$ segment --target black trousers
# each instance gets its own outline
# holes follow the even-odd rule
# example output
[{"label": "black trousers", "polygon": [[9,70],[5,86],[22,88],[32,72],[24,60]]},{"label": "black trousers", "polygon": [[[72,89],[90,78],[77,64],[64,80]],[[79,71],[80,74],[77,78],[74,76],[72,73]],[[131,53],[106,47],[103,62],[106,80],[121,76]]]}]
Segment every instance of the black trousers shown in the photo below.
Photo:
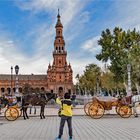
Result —
[{"label": "black trousers", "polygon": [[65,123],[66,120],[67,122],[69,133],[69,137],[73,138],[72,137],[72,117],[66,116],[61,116],[61,120],[59,130],[59,137],[60,139],[63,134],[63,130]]}]

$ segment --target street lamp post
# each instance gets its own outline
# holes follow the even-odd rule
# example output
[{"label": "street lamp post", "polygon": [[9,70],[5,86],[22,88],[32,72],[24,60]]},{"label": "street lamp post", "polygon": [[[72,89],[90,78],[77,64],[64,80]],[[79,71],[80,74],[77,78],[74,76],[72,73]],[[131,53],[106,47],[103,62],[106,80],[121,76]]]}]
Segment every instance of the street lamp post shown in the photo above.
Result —
[{"label": "street lamp post", "polygon": [[11,65],[11,94],[12,96],[13,86],[12,88],[13,80],[13,67]]},{"label": "street lamp post", "polygon": [[129,63],[127,66],[128,80],[128,85],[127,92],[127,96],[131,96],[132,95],[131,82],[131,65]]},{"label": "street lamp post", "polygon": [[80,92],[79,83],[78,86],[78,94],[80,97]]},{"label": "street lamp post", "polygon": [[132,47],[132,43],[131,40],[128,40],[128,45],[127,43],[128,49],[128,60],[127,69],[128,79],[127,92],[127,96],[131,96],[132,95],[131,82],[131,70],[130,57],[130,51]]},{"label": "street lamp post", "polygon": [[15,67],[16,79],[15,83],[16,87],[16,93],[15,91],[16,96],[19,96],[19,87],[18,78],[19,66],[17,64]]}]

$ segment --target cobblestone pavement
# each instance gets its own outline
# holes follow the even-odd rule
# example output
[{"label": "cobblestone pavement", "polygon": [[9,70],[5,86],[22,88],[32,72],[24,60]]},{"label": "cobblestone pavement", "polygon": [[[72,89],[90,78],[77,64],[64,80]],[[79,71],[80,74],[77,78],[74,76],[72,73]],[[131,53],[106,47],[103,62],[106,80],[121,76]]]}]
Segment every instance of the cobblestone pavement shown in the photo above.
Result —
[{"label": "cobblestone pavement", "polygon": [[[86,116],[74,116],[73,119],[73,139],[76,140],[140,140],[140,118],[134,118],[133,116],[127,119],[123,119],[116,115],[105,115],[103,118],[96,120]],[[13,122],[9,122],[7,121],[2,117],[0,117],[0,140],[54,140],[58,133],[60,118],[55,116],[56,117],[46,117],[46,119],[40,120],[39,117],[32,117],[31,116],[29,120],[23,120],[23,118],[19,118],[19,119]],[[65,125],[64,134],[62,140],[68,140],[68,131],[66,126]]]}]

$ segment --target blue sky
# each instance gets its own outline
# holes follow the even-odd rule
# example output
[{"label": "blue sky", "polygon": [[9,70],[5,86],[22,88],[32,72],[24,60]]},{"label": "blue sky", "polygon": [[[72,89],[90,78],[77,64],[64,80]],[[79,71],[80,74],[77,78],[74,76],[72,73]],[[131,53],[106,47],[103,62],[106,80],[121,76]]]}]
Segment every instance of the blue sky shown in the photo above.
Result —
[{"label": "blue sky", "polygon": [[11,0],[0,0],[0,73],[10,73],[10,67],[18,64],[20,67],[20,72],[21,74],[25,73],[30,74],[32,73],[37,74],[45,74],[50,61],[52,63],[53,58],[52,56],[54,37],[55,39],[55,26],[57,13],[57,9],[60,9],[61,20],[64,27],[64,37],[66,44],[66,48],[68,52],[67,60],[71,63],[74,73],[74,78],[77,73],[81,74],[87,64],[94,63],[98,64],[99,66],[103,67],[102,63],[96,60],[95,55],[101,51],[101,47],[97,45],[97,41],[101,34],[101,32],[107,28],[112,29],[116,26],[122,27],[124,29],[131,29],[136,28],[138,31],[140,28],[140,15],[139,17],[140,9],[140,0],[74,0]]}]

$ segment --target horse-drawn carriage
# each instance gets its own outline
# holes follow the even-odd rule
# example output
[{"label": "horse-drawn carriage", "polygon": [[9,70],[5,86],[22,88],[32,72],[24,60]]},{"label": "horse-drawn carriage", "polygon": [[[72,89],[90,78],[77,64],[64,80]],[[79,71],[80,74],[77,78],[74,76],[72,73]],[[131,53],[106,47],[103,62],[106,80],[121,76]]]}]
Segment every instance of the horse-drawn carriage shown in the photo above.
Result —
[{"label": "horse-drawn carriage", "polygon": [[9,121],[13,121],[16,120],[20,115],[21,117],[21,111],[19,106],[16,101],[16,98],[14,98],[11,96],[12,97],[9,96],[8,98],[2,97],[0,97],[0,107],[1,113],[4,113],[4,117]]},{"label": "horse-drawn carriage", "polygon": [[86,114],[87,115],[95,119],[97,119],[101,118],[104,114],[105,110],[112,110],[113,107],[115,107],[116,113],[122,117],[123,118],[127,118],[131,116],[132,112],[132,110],[128,103],[122,98],[106,97],[94,97],[93,96],[92,101],[91,101],[86,104],[85,103],[84,110]]}]

